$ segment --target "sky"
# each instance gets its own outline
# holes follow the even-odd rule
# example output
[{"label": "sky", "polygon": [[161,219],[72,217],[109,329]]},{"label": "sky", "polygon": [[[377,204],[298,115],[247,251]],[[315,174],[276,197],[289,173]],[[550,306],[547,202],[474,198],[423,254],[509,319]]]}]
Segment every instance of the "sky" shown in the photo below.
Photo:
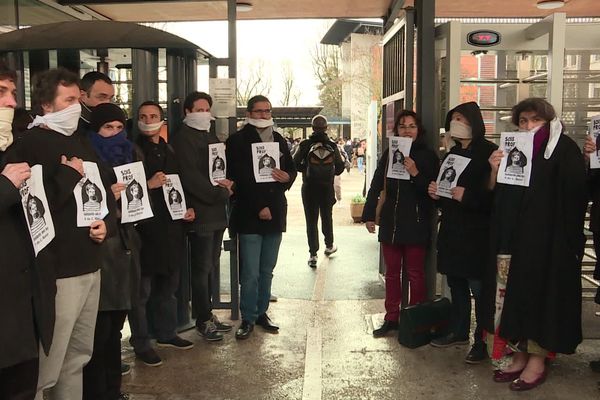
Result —
[{"label": "sky", "polygon": [[[289,65],[292,70],[296,89],[300,95],[298,105],[303,106],[319,105],[317,82],[313,68],[311,54],[334,21],[322,19],[318,20],[279,20],[237,21],[238,80],[242,80],[262,62],[265,74],[270,76],[272,89],[269,94],[270,99],[274,106],[280,105],[283,89],[283,65]],[[196,44],[216,57],[225,59],[228,55],[228,37],[226,20],[215,22],[190,22],[158,24],[154,26],[182,37]],[[199,71],[199,90],[208,91],[208,68],[204,67]]]}]

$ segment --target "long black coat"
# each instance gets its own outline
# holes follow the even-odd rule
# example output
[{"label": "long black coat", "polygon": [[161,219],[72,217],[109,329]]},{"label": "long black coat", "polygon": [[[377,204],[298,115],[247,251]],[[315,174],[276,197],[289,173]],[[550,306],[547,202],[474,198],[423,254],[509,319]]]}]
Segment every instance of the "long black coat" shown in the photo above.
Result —
[{"label": "long black coat", "polygon": [[[584,245],[583,225],[586,206],[586,174],[585,165],[581,152],[575,142],[562,134],[550,159],[544,159],[545,143],[533,161],[530,183],[519,206],[517,222],[515,227],[511,261],[499,334],[509,340],[534,340],[544,349],[560,353],[573,353],[582,339],[581,324],[581,263]],[[486,330],[493,331],[497,239],[502,221],[498,220],[500,213],[495,212],[493,217],[492,252],[483,292]],[[506,186],[498,184],[496,188],[497,199]]]},{"label": "long black coat", "polygon": [[[285,193],[292,185],[296,177],[297,173],[285,139],[277,132],[273,132],[274,140],[279,143],[280,153],[280,168],[289,174],[291,180],[286,183],[273,182],[265,183],[256,183],[253,172],[252,153],[251,145],[262,141],[255,127],[249,124],[230,137],[226,143],[226,154],[228,162],[227,174],[229,179],[234,181],[234,195],[230,225],[231,233],[254,234],[266,234],[286,232],[287,202]],[[271,220],[261,220],[258,216],[259,212],[265,207],[269,208],[272,216]]]},{"label": "long black coat", "polygon": [[470,122],[473,134],[473,140],[467,149],[462,149],[459,144],[452,148],[449,154],[456,154],[472,159],[457,181],[457,185],[466,188],[461,202],[446,198],[441,198],[438,203],[442,211],[440,226],[438,236],[438,252],[437,265],[439,273],[471,279],[481,279],[483,272],[488,261],[489,247],[489,226],[492,198],[492,194],[487,188],[490,170],[488,159],[497,146],[484,138],[485,129],[478,105],[473,102],[462,104],[449,112],[445,123],[447,131],[453,111],[461,112]]},{"label": "long black coat", "polygon": [[[142,275],[168,275],[180,270],[184,261],[185,249],[183,221],[172,219],[164,199],[163,190],[160,186],[159,188],[149,190],[154,217],[140,222],[137,226],[141,241],[141,250],[140,254]],[[144,137],[140,136],[139,144],[144,154],[144,164],[146,176],[148,180],[156,173],[160,171],[166,174],[181,174],[174,150],[161,137],[158,144],[152,143]]]},{"label": "long black coat", "polygon": [[14,365],[37,357],[39,348],[35,330],[33,303],[33,279],[32,275],[33,259],[33,251],[27,230],[21,205],[21,197],[16,187],[4,176],[0,174],[0,233],[3,248],[0,254],[0,314],[3,322],[0,331],[0,369]]},{"label": "long black coat", "polygon": [[418,139],[411,146],[410,156],[414,161],[420,173],[408,180],[391,179],[385,177],[389,154],[389,149],[384,150],[373,177],[364,208],[362,218],[364,222],[375,221],[376,208],[379,195],[386,179],[386,196],[381,211],[378,237],[380,242],[388,244],[400,244],[425,245],[429,242],[431,227],[431,217],[434,203],[427,193],[428,184],[437,177],[439,166],[439,160],[436,154]]}]

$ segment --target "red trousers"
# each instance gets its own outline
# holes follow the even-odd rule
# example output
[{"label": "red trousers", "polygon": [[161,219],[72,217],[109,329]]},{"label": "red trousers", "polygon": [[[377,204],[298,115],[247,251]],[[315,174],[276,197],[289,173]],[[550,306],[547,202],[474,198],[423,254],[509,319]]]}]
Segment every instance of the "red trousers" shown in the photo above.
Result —
[{"label": "red trousers", "polygon": [[383,255],[386,266],[386,286],[385,307],[386,311],[385,320],[390,321],[398,321],[402,296],[401,272],[404,265],[410,286],[410,297],[409,304],[411,305],[419,303],[425,300],[426,296],[425,280],[424,275],[425,246],[419,245],[393,245],[381,243]]}]

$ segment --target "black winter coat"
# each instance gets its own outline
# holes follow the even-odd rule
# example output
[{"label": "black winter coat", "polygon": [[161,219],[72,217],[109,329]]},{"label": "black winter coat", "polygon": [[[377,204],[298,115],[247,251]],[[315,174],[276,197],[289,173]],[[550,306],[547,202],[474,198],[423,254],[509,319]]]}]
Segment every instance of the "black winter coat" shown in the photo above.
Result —
[{"label": "black winter coat", "polygon": [[[229,199],[229,192],[225,188],[218,186],[213,186],[209,178],[209,144],[221,143],[219,139],[212,133],[195,129],[183,124],[173,141],[173,147],[177,156],[181,170],[181,178],[185,193],[187,205],[195,210],[196,219],[191,225],[197,232],[211,232],[225,229],[227,225],[226,205]],[[228,168],[230,162],[228,158]]]},{"label": "black winter coat", "polygon": [[27,229],[21,204],[21,197],[17,188],[4,176],[0,174],[0,233],[3,249],[0,253],[0,314],[3,322],[0,331],[0,369],[15,365],[28,360],[38,357],[38,342],[35,328],[33,302],[33,250]]},{"label": "black winter coat", "polygon": [[[172,220],[171,216],[164,199],[163,189],[161,187],[149,190],[154,217],[140,222],[137,226],[141,241],[141,250],[140,254],[142,275],[169,275],[181,269],[185,259],[184,224],[182,220]],[[148,180],[156,173],[161,171],[166,174],[181,174],[174,150],[161,137],[158,144],[154,144],[144,137],[140,136],[139,144],[144,154],[144,164],[146,176]]]},{"label": "black winter coat", "polygon": [[[500,327],[500,335],[508,340],[515,341],[527,339],[536,341],[543,349],[560,353],[573,353],[582,339],[581,324],[581,263],[585,241],[583,226],[587,201],[586,194],[586,171],[582,154],[575,142],[562,134],[550,159],[543,158],[547,141],[533,160],[530,184],[518,206],[518,218],[513,230],[512,255]],[[495,257],[498,252],[498,240],[502,222],[498,204],[495,203],[492,230],[492,249],[484,284],[483,296],[484,327],[492,332],[495,306],[496,261]],[[497,199],[501,199],[507,185],[497,184],[495,190]]]},{"label": "black winter coat", "polygon": [[[274,140],[279,143],[280,153],[280,168],[289,174],[291,180],[286,183],[273,182],[265,183],[256,183],[253,172],[252,153],[251,144],[262,142],[258,132],[254,126],[248,124],[229,138],[226,143],[226,152],[228,163],[227,174],[229,179],[234,181],[234,195],[230,225],[231,234],[239,233],[244,234],[266,234],[286,232],[287,202],[285,193],[292,185],[296,177],[297,173],[285,139],[277,132],[273,132]],[[261,220],[258,216],[259,212],[265,207],[269,208],[272,216],[272,220]]]},{"label": "black winter coat", "polygon": [[376,208],[379,196],[384,187],[384,178],[386,182],[386,195],[381,211],[378,237],[380,242],[388,244],[411,245],[427,245],[430,238],[432,210],[435,204],[427,193],[428,184],[437,177],[439,162],[437,155],[418,139],[411,146],[410,156],[414,161],[420,173],[408,180],[385,178],[388,163],[389,149],[384,150],[373,177],[364,208],[362,218],[363,222],[375,221]]},{"label": "black winter coat", "polygon": [[471,279],[481,279],[489,258],[489,233],[492,192],[488,190],[488,182],[491,169],[488,162],[489,156],[497,149],[496,145],[485,139],[485,128],[478,105],[473,102],[462,104],[449,112],[446,121],[446,130],[449,130],[451,117],[454,111],[459,112],[469,120],[472,129],[473,139],[467,149],[462,149],[459,144],[453,147],[448,154],[456,154],[472,159],[457,181],[457,186],[466,188],[461,202],[446,198],[440,198],[438,204],[442,212],[438,238],[438,252],[437,265],[439,273]]}]

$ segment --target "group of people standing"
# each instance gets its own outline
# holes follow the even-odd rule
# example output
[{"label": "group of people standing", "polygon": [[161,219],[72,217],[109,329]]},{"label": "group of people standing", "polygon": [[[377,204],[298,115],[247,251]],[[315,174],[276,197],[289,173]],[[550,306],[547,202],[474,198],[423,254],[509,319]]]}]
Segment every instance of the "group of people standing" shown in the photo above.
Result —
[{"label": "group of people standing", "polygon": [[[185,262],[185,235],[189,237],[191,260],[192,311],[198,334],[208,341],[218,341],[233,327],[220,321],[212,311],[211,276],[219,271],[221,247],[226,227],[239,242],[242,322],[235,334],[236,339],[247,339],[257,324],[272,334],[280,330],[267,315],[273,274],[286,221],[287,205],[285,194],[295,180],[296,170],[285,140],[273,128],[270,100],[262,95],[249,99],[245,126],[223,144],[211,129],[211,96],[197,91],[188,95],[183,104],[185,116],[181,129],[167,143],[163,138],[164,111],[156,101],[144,101],[135,112],[133,132],[127,132],[127,115],[112,102],[114,91],[111,80],[99,71],[86,74],[82,79],[61,67],[36,75],[32,93],[33,119],[26,131],[13,135],[11,125],[16,104],[16,73],[0,67],[0,148],[2,155],[0,186],[0,233],[10,252],[3,252],[0,306],[7,321],[0,335],[0,398],[42,400],[45,391],[49,399],[120,399],[121,375],[130,368],[121,362],[121,328],[128,317],[132,333],[130,342],[138,359],[148,366],[161,366],[162,360],[150,342],[151,331],[157,346],[188,350],[195,344],[177,335],[177,300],[181,269]],[[256,144],[274,145],[279,149],[267,183],[258,183],[253,172]],[[36,235],[26,214],[53,226]],[[136,164],[141,163],[146,180],[132,179]],[[45,194],[36,202],[31,202],[33,191]],[[42,173],[36,181],[34,172],[41,166]],[[131,215],[139,215],[139,219],[131,223]]]},{"label": "group of people standing", "polygon": [[[385,322],[372,333],[378,338],[397,328],[401,301],[401,270],[405,268],[410,287],[409,305],[425,301],[424,260],[431,236],[435,208],[441,211],[437,241],[437,269],[445,276],[452,299],[452,322],[449,335],[432,340],[431,346],[442,347],[469,344],[471,328],[471,296],[475,303],[475,327],[472,346],[465,359],[467,363],[476,364],[490,357],[495,360],[511,356],[508,366],[494,370],[493,381],[509,383],[512,391],[529,390],[543,383],[547,375],[546,361],[557,353],[572,354],[582,340],[581,323],[581,264],[585,240],[583,230],[588,197],[586,184],[588,180],[584,156],[574,141],[568,137],[552,106],[543,99],[529,98],[512,107],[512,122],[523,135],[529,135],[533,144],[531,175],[528,186],[496,182],[500,163],[509,154],[485,138],[485,127],[478,105],[472,102],[462,104],[447,113],[445,128],[453,144],[444,158],[461,156],[469,160],[464,170],[451,181],[449,198],[440,196],[438,185],[440,164],[433,150],[426,145],[422,126],[417,115],[411,111],[402,111],[396,116],[394,135],[411,138],[413,144],[403,163],[410,176],[408,180],[391,179],[387,174],[388,150],[384,152],[376,171],[368,194],[363,216],[368,232],[375,233],[376,211],[380,193],[385,193],[381,210],[379,236],[386,266]],[[596,149],[589,139],[584,150],[587,155]]]}]

